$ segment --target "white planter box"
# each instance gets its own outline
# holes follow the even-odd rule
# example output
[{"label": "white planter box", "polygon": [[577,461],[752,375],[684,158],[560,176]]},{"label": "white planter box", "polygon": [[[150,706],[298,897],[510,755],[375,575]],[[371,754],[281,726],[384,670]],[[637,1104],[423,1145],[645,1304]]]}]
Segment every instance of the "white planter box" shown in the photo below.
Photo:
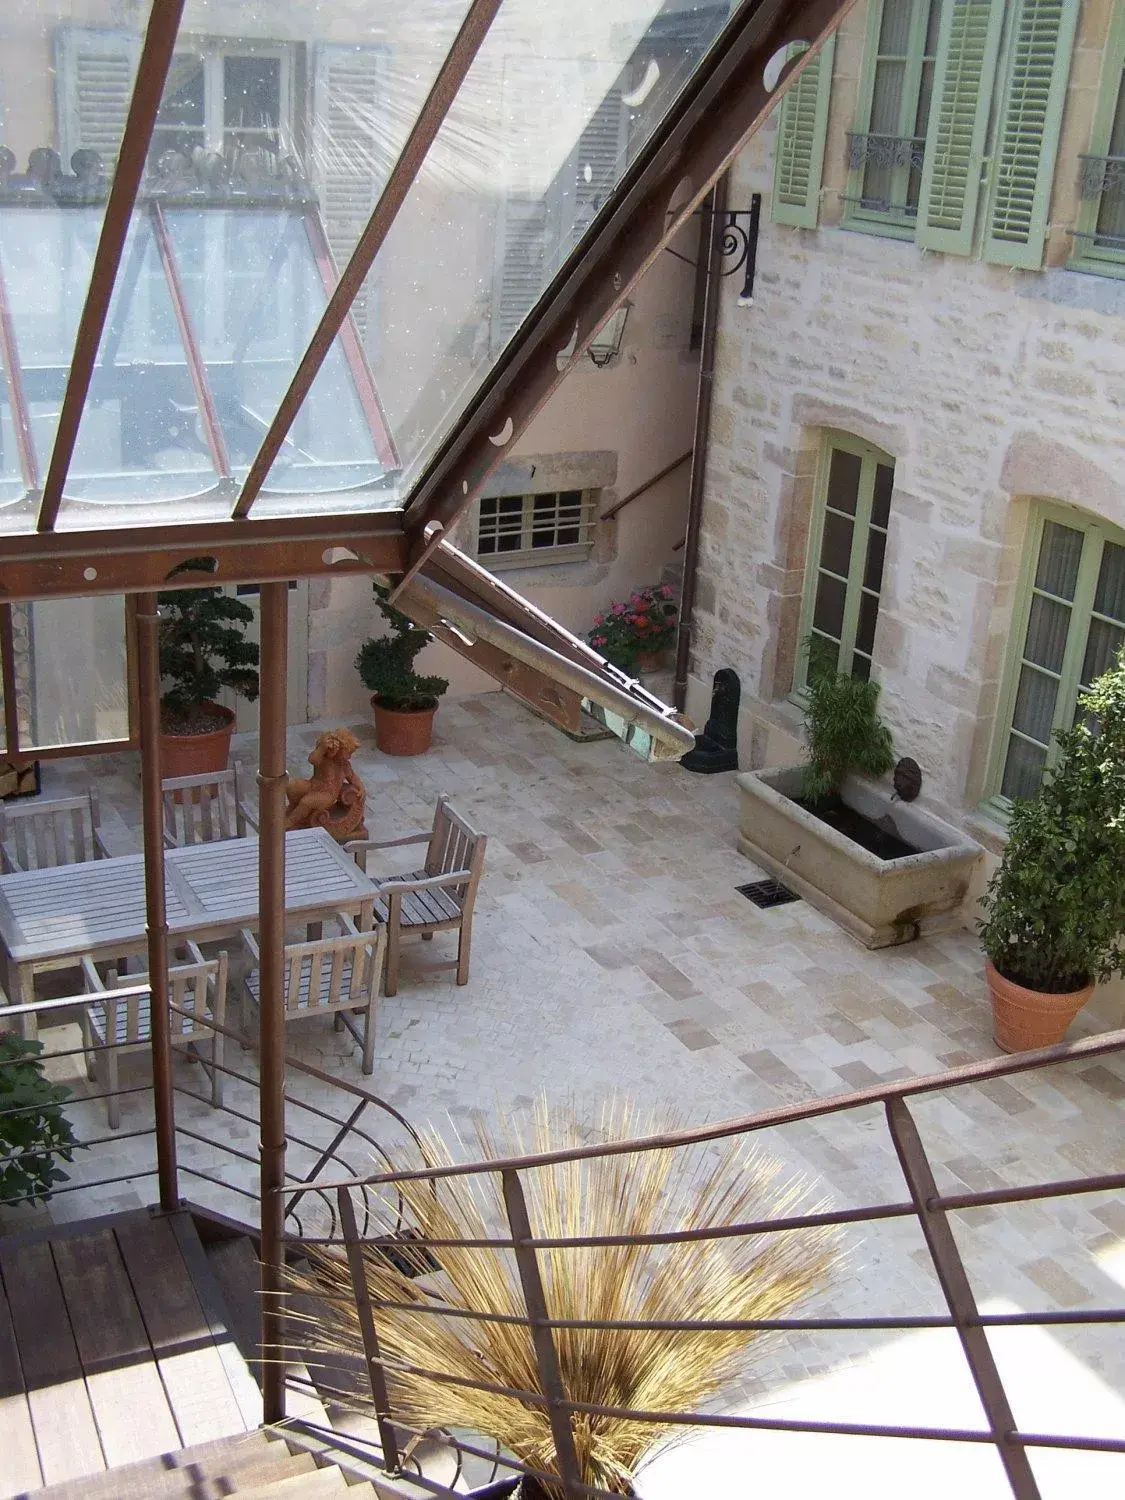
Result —
[{"label": "white planter box", "polygon": [[792,799],[802,793],[803,767],[786,767],[743,773],[736,777],[740,790],[740,850],[751,860],[851,932],[871,949],[910,941],[921,934],[956,926],[974,866],[984,850],[955,827],[859,778],[848,777],[841,792],[845,804],[875,822],[887,817],[898,836],[922,852],[884,861],[796,804]]}]

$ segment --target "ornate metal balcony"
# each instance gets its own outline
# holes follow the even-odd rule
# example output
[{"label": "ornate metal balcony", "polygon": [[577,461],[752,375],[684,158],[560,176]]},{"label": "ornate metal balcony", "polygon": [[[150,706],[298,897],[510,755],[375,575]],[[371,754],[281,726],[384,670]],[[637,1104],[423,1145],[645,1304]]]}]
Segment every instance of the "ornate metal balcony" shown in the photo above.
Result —
[{"label": "ornate metal balcony", "polygon": [[1098,156],[1082,153],[1079,157],[1080,167],[1080,192],[1083,199],[1094,199],[1106,194],[1119,197],[1125,194],[1125,156]]},{"label": "ornate metal balcony", "polygon": [[862,133],[848,132],[847,160],[849,169],[855,170],[868,165],[883,169],[890,169],[907,166],[921,170],[924,158],[925,137],[903,137],[874,133]]}]

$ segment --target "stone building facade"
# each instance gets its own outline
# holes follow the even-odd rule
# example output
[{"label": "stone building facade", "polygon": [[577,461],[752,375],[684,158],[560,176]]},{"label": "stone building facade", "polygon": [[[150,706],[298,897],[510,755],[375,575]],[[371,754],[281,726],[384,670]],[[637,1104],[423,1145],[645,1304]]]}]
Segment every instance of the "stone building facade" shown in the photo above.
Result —
[{"label": "stone building facade", "polygon": [[[1075,4],[911,5],[908,0],[864,0],[851,11],[800,100],[780,108],[733,169],[731,203],[764,194],[756,292],[748,307],[726,286],[721,304],[688,710],[704,718],[712,672],[732,665],[743,682],[740,752],[743,768],[791,762],[799,756],[802,643],[817,625],[861,645],[871,654],[858,667],[878,680],[897,755],[913,755],[924,769],[923,802],[998,848],[1007,794],[1036,782],[1040,737],[1072,710],[1074,686],[1125,637],[1125,384],[1125,239],[1117,235],[1124,7],[1102,0]],[[969,11],[993,29],[992,74],[980,79],[973,148],[959,183],[982,181],[976,203],[961,204],[960,243],[951,253],[935,248],[943,88],[951,98],[958,21]],[[832,563],[825,519],[834,446],[890,482],[881,580],[852,576],[836,598],[818,596],[819,570]],[[1039,159],[1030,163],[1019,235],[1003,230],[1015,194],[1009,150],[1036,66],[1052,92],[1030,99],[1039,110]],[[901,138],[878,115],[879,91],[898,108],[913,64],[917,111]],[[1071,576],[1051,584],[1048,542],[1091,576],[1081,603]],[[783,201],[794,138],[814,145],[798,184],[798,211]],[[804,108],[809,134],[785,135],[803,122],[783,115]],[[922,38],[913,49],[894,39],[895,28]],[[860,529],[829,513],[828,528]]]}]

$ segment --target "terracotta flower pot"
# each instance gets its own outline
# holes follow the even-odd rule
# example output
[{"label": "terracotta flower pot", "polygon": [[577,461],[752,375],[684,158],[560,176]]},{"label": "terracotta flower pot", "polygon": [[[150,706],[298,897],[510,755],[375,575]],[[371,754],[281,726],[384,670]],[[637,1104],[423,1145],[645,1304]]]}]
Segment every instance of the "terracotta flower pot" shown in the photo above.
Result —
[{"label": "terracotta flower pot", "polygon": [[666,664],[667,654],[664,650],[658,651],[639,651],[636,660],[636,668],[639,673],[653,673],[662,670]]},{"label": "terracotta flower pot", "polygon": [[1077,1013],[1090,999],[1094,989],[1093,983],[1073,992],[1063,993],[1040,992],[1026,988],[1000,974],[990,960],[986,959],[986,975],[993,1011],[993,1035],[999,1047],[1009,1053],[1053,1045],[1061,1041]]},{"label": "terracotta flower pot", "polygon": [[204,774],[227,769],[235,718],[233,710],[208,701],[201,706],[215,717],[224,721],[218,726],[199,733],[174,733],[161,729],[161,773],[163,778]]},{"label": "terracotta flower pot", "polygon": [[371,700],[374,717],[377,748],[387,755],[413,756],[422,754],[430,748],[436,707],[414,710],[393,710],[382,705],[375,696]]}]

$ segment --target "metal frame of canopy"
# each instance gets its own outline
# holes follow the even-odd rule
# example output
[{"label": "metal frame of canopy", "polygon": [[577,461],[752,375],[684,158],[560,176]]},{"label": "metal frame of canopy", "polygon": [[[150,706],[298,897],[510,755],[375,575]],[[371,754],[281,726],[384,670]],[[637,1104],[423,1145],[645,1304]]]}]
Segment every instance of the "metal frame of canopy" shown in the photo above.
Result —
[{"label": "metal frame of canopy", "polygon": [[[260,828],[259,895],[261,954],[260,1054],[262,1330],[265,1421],[285,1416],[283,1348],[282,1267],[285,1149],[283,987],[287,578],[347,572],[391,574],[404,608],[430,612],[451,641],[478,630],[472,649],[531,690],[553,683],[559,693],[600,696],[675,743],[685,734],[666,711],[511,591],[492,589],[445,544],[445,533],[562,378],[556,352],[571,346],[575,359],[702,200],[778,99],[765,82],[766,63],[796,42],[819,43],[854,0],[749,0],[740,6],[547,289],[413,488],[404,511],[266,516],[253,510],[258,491],[402,204],[502,2],[473,0],[254,461],[227,523],[141,525],[124,530],[55,531],[61,502],[186,0],[154,0],[79,327],[52,454],[40,497],[35,534],[0,537],[0,602],[116,591],[135,595],[149,970],[152,980],[154,1084],[161,1205],[171,1210],[178,1202],[167,981],[168,939],[164,899],[156,592],[185,559],[208,555],[216,564],[200,583],[261,582]],[[800,58],[782,71],[787,82],[804,66]]]}]

